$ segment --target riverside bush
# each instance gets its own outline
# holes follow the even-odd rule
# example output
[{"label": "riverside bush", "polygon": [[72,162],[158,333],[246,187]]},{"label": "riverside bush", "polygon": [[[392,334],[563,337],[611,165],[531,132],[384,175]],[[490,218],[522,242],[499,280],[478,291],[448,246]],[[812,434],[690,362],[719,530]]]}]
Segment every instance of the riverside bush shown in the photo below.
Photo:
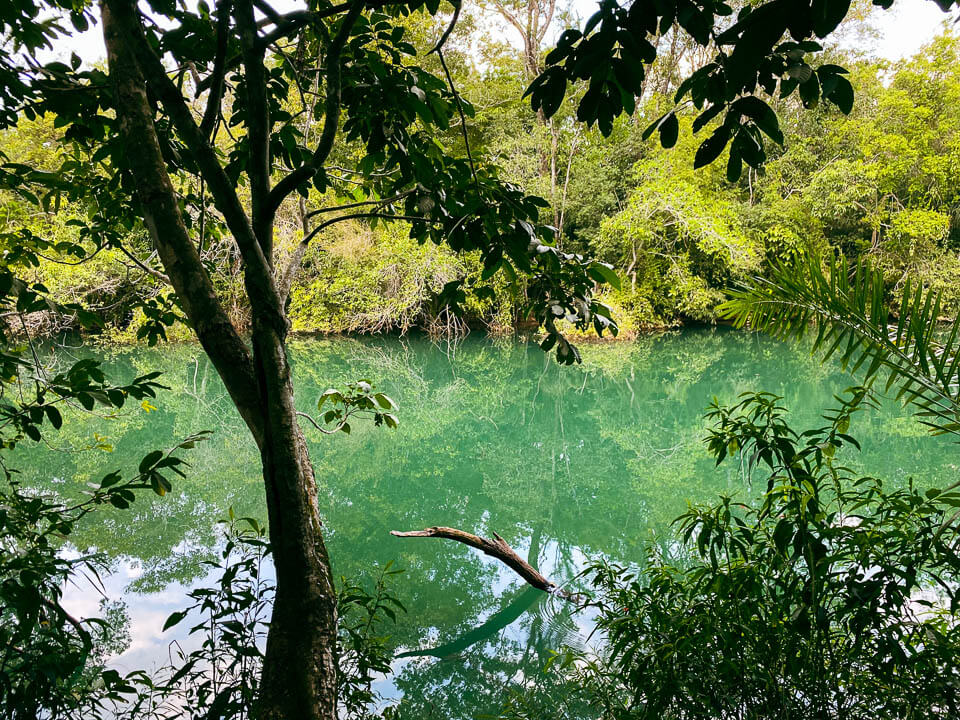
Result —
[{"label": "riverside bush", "polygon": [[[960,562],[956,550],[957,487],[923,492],[911,481],[902,489],[889,489],[877,478],[856,476],[839,462],[838,449],[858,444],[848,432],[852,416],[870,401],[867,389],[855,387],[821,427],[799,433],[790,428],[777,397],[764,393],[747,394],[733,407],[712,406],[707,416],[715,422],[706,442],[718,462],[739,462],[750,478],[763,473],[767,490],[756,506],[725,497],[713,506],[694,506],[676,520],[677,543],[648,553],[642,571],[599,561],[587,571],[597,590],[598,629],[605,641],[599,656],[567,649],[556,663],[578,690],[573,695],[580,704],[586,694],[598,717],[617,719],[815,718],[820,719],[955,718],[960,710],[960,603]],[[513,701],[503,714],[509,717],[537,717],[523,702]]]}]

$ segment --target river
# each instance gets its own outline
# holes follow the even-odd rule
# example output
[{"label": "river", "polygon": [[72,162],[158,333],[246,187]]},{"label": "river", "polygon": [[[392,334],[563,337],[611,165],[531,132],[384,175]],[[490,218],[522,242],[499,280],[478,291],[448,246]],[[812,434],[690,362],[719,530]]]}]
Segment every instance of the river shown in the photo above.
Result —
[{"label": "river", "polygon": [[[579,585],[576,576],[590,558],[604,557],[620,563],[639,563],[647,544],[670,541],[670,522],[691,502],[710,502],[722,493],[755,499],[764,484],[751,485],[731,462],[716,469],[703,444],[705,408],[713,396],[729,404],[745,391],[766,390],[783,396],[796,429],[815,426],[834,395],[853,382],[832,365],[822,366],[802,348],[719,327],[687,330],[625,342],[583,345],[583,365],[562,368],[531,343],[471,336],[454,345],[416,338],[317,339],[294,341],[292,353],[300,410],[312,413],[323,390],[358,378],[370,381],[397,401],[400,426],[394,430],[356,422],[350,435],[324,436],[306,424],[335,575],[354,578],[390,561],[403,570],[391,587],[407,608],[392,630],[391,643],[405,655],[377,688],[392,703],[402,702],[401,718],[466,718],[496,711],[509,684],[536,677],[551,648],[584,642],[590,620],[572,615],[568,607],[522,585],[511,572],[466,547],[444,541],[394,538],[388,532],[446,524],[486,536],[496,531],[554,581]],[[110,662],[123,671],[163,663],[171,639],[184,639],[185,627],[161,633],[164,618],[184,604],[184,590],[203,582],[218,541],[217,524],[232,506],[237,514],[265,518],[262,485],[254,446],[210,364],[196,345],[170,345],[157,348],[58,348],[57,358],[97,357],[116,382],[159,369],[167,389],[148,408],[135,404],[110,418],[73,413],[49,446],[22,445],[11,460],[28,484],[70,495],[114,469],[134,470],[141,456],[199,430],[213,430],[212,438],[184,456],[192,465],[167,497],[143,496],[127,511],[108,509],[80,527],[72,541],[79,549],[98,548],[113,560],[103,584],[126,628]],[[844,456],[846,464],[899,485],[911,474],[924,486],[951,483],[957,474],[951,442],[933,437],[892,402],[879,411],[862,412],[850,430],[863,442],[863,452]],[[67,589],[68,603],[78,612],[97,613],[102,596],[83,584]]]}]

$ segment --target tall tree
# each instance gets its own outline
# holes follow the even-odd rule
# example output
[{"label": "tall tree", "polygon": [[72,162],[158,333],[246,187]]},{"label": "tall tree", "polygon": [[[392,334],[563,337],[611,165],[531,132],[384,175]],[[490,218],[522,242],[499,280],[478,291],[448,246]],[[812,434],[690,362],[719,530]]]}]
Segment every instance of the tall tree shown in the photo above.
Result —
[{"label": "tall tree", "polygon": [[[452,157],[434,136],[456,119],[464,125],[473,111],[449,83],[442,55],[446,32],[435,47],[445,74],[436,77],[422,67],[406,37],[401,18],[419,10],[438,14],[439,1],[311,0],[307,8],[281,14],[266,0],[219,0],[213,8],[202,0],[193,11],[171,1],[100,0],[100,11],[110,73],[80,69],[80,62],[40,64],[38,50],[69,34],[63,20],[82,31],[92,18],[91,7],[66,0],[9,4],[0,13],[4,35],[14,40],[0,54],[0,99],[4,126],[47,112],[55,113],[71,154],[58,173],[45,173],[20,165],[3,168],[3,186],[41,202],[56,194],[89,200],[91,220],[79,231],[95,245],[124,245],[123,228],[139,217],[146,227],[185,316],[219,374],[260,452],[277,586],[259,698],[261,718],[336,719],[336,612],[330,567],[316,501],[316,481],[298,421],[287,349],[289,268],[278,268],[274,223],[284,204],[349,183],[356,201],[314,212],[326,218],[300,240],[304,246],[323,228],[349,218],[373,222],[406,221],[419,241],[445,242],[456,251],[480,251],[488,277],[501,270],[511,281],[526,273],[530,311],[547,330],[546,349],[554,347],[561,363],[576,362],[580,356],[554,325],[560,317],[582,328],[614,329],[607,310],[589,297],[595,283],[616,280],[608,267],[557,251],[549,229],[536,224],[543,202],[499,181],[496,170],[467,157]],[[251,320],[250,344],[232,324],[198,250],[203,227],[216,221],[232,236],[242,267]],[[373,411],[379,424],[390,408],[389,400],[342,395],[325,417],[348,432],[347,417],[360,406]],[[345,141],[361,149],[359,163],[343,167]],[[441,300],[453,306],[462,294],[456,281],[446,288]],[[181,190],[189,177],[201,181],[201,193],[186,196]],[[304,132],[304,115],[316,120],[317,132]]]},{"label": "tall tree", "polygon": [[489,0],[490,7],[519,32],[523,47],[522,54],[524,71],[529,82],[541,73],[541,52],[543,44],[556,12],[556,0]]}]

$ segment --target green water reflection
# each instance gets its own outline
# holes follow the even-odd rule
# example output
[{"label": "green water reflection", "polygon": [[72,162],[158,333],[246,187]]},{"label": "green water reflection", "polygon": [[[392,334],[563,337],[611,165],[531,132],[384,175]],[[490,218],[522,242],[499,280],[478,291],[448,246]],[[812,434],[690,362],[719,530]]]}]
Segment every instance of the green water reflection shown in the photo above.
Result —
[{"label": "green water reflection", "polygon": [[[394,431],[355,424],[352,434],[326,437],[307,426],[335,573],[349,576],[392,560],[406,571],[394,588],[409,610],[396,627],[397,673],[382,684],[389,695],[403,699],[404,717],[473,717],[496,710],[506,685],[537,669],[550,649],[577,640],[584,621],[523,586],[493,562],[461,546],[429,540],[399,540],[388,531],[445,524],[484,534],[496,531],[554,580],[570,580],[593,555],[629,562],[638,560],[644,543],[667,536],[669,522],[691,501],[708,501],[723,493],[753,494],[734,466],[715,469],[703,446],[703,411],[713,395],[730,402],[741,392],[763,388],[781,395],[798,425],[809,426],[850,381],[846,376],[817,364],[804,351],[752,335],[719,329],[686,331],[617,344],[586,346],[581,367],[560,368],[533,344],[471,337],[453,347],[415,338],[304,340],[292,347],[300,409],[310,412],[324,388],[359,378],[368,379],[399,402],[401,427]],[[75,544],[96,547],[117,558],[117,572],[108,587],[125,591],[132,622],[132,648],[117,662],[131,666],[164,658],[169,639],[158,631],[165,615],[180,604],[183,588],[204,577],[202,564],[216,541],[216,523],[231,505],[240,513],[265,518],[258,462],[252,444],[211,366],[196,346],[59,350],[60,357],[96,355],[116,381],[159,369],[168,387],[150,412],[136,406],[113,418],[71,417],[53,447],[24,447],[15,462],[30,483],[70,493],[115,468],[132,468],[144,453],[200,429],[214,430],[213,439],[190,453],[191,471],[167,498],[146,497],[127,512],[108,512],[79,530]],[[861,418],[853,429],[864,445],[862,454],[845,458],[852,466],[899,484],[911,473],[931,486],[955,476],[953,445],[930,437],[894,405]],[[94,443],[94,433],[107,437],[114,451],[62,452]]]}]

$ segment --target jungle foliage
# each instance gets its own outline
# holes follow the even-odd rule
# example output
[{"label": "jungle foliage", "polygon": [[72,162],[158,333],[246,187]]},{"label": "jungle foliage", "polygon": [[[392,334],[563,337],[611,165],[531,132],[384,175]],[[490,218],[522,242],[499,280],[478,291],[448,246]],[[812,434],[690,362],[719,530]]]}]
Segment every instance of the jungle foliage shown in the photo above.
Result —
[{"label": "jungle foliage", "polygon": [[[852,417],[872,404],[867,388],[850,388],[838,408],[825,414],[826,425],[801,432],[791,429],[781,398],[765,393],[749,393],[733,406],[713,405],[707,416],[715,422],[706,441],[718,464],[737,461],[748,479],[765,484],[766,491],[756,503],[723,496],[717,504],[692,506],[676,520],[676,545],[651,548],[640,568],[599,561],[587,571],[598,593],[593,603],[604,642],[599,655],[569,649],[558,654],[546,672],[566,678],[570,707],[594,706],[597,717],[618,719],[783,717],[837,719],[955,717],[960,706],[957,667],[960,639],[955,520],[960,498],[956,485],[940,490],[909,485],[892,490],[881,479],[855,476],[840,460],[846,450],[860,447],[850,431]],[[504,717],[543,718],[547,708],[518,696],[504,709]]]},{"label": "jungle foliage", "polygon": [[[281,17],[262,2],[200,4],[195,14],[158,1],[153,9],[179,26],[153,27],[133,2],[104,3],[111,71],[29,57],[61,31],[29,13],[4,18],[20,46],[4,55],[3,286],[5,316],[28,336],[78,325],[157,343],[184,319],[206,344],[261,450],[273,524],[269,543],[257,522],[228,534],[217,587],[192,591],[193,606],[167,620],[172,627],[193,612],[210,618],[192,629],[206,641],[158,676],[104,669],[90,620],[72,618],[59,604],[61,586],[80,567],[96,570],[95,558],[65,559],[57,543],[97,504],[127,509],[140,489],[166,495],[196,437],[144,456],[130,482],[109,473],[78,506],[11,488],[4,495],[3,613],[9,639],[1,668],[11,715],[89,716],[109,704],[129,702],[135,717],[200,708],[207,716],[266,717],[364,715],[375,698],[370,684],[390,663],[373,625],[402,608],[378,578],[372,595],[351,584],[335,599],[317,513],[315,480],[298,423],[286,353],[287,331],[463,330],[463,319],[504,327],[532,316],[563,364],[580,361],[563,325],[617,331],[607,300],[636,327],[716,319],[723,289],[754,275],[771,281],[720,310],[786,337],[819,318],[820,344],[872,379],[882,367],[939,430],[956,431],[955,334],[942,346],[930,342],[938,314],[960,304],[955,275],[958,38],[946,33],[915,58],[889,67],[819,45],[845,17],[850,4],[780,0],[734,7],[718,1],[604,3],[582,31],[567,31],[544,60],[490,42],[481,61],[471,49],[478,26],[438,17],[438,3],[403,2],[389,11],[360,2]],[[609,642],[600,655],[561,663],[572,698],[615,717],[847,717],[956,715],[956,489],[887,492],[877,480],[854,477],[833,460],[870,389],[862,388],[819,429],[797,434],[785,424],[775,398],[754,394],[730,411],[714,406],[710,450],[770,470],[763,504],[694,508],[680,520],[681,546],[693,553],[673,562],[651,554],[644,577],[608,564],[594,567],[601,627]],[[57,403],[113,407],[155,395],[153,373],[117,388],[89,361],[51,379],[21,349],[2,355],[5,383],[30,386],[1,408],[12,444],[63,424]],[[392,427],[394,402],[357,382],[323,418],[347,433],[350,407]],[[847,284],[846,264],[823,276],[818,258],[838,254],[878,267]],[[810,307],[788,312],[757,310],[785,287],[787,304],[809,290]],[[271,548],[285,592],[264,583],[258,568]],[[780,274],[783,263],[809,263],[808,284]],[[60,6],[76,31],[86,26],[85,5]],[[900,313],[902,333],[887,338],[889,310]],[[325,107],[307,100],[325,74]],[[320,72],[303,61],[309,49],[329,62]],[[239,330],[252,328],[255,350],[251,358]],[[131,142],[147,131],[153,156]],[[518,98],[531,79],[532,113]],[[15,68],[22,47],[32,62],[25,72]],[[300,474],[291,486],[276,457]],[[168,73],[164,53],[183,63]],[[290,691],[277,678],[299,674]],[[264,631],[278,639],[259,650]],[[314,111],[325,115],[318,139]],[[284,527],[302,534],[281,542]],[[255,4],[268,20],[256,26]]]},{"label": "jungle foliage", "polygon": [[[732,183],[722,161],[700,168],[702,135],[718,125],[688,104],[668,111],[670,127],[650,137],[647,130],[673,103],[680,62],[706,67],[707,54],[684,44],[681,29],[669,29],[660,36],[661,54],[649,69],[635,112],[612,120],[607,136],[576,121],[584,83],[574,83],[549,120],[542,119],[520,98],[530,77],[520,54],[479,22],[488,15],[466,7],[444,54],[455,85],[473,115],[467,136],[474,157],[499,163],[506,178],[551,201],[539,219],[558,228],[560,247],[607,261],[623,279],[619,288],[609,287],[602,294],[628,330],[716,320],[724,289],[754,276],[770,276],[776,265],[807,256],[840,253],[852,262],[866,258],[883,273],[883,290],[897,301],[909,276],[942,293],[942,313],[952,315],[960,308],[957,175],[960,129],[954,108],[960,94],[960,39],[948,30],[915,57],[891,64],[833,46],[805,62],[849,69],[849,74],[834,76],[857,87],[855,104],[815,103],[794,93],[770,98],[780,144],[767,142],[763,166],[749,167]],[[440,332],[461,332],[469,325],[506,330],[516,323],[526,290],[490,274],[479,255],[455,254],[443,246],[417,243],[404,223],[378,224],[376,218],[356,217],[325,227],[303,250],[303,269],[291,279],[291,321],[298,332],[371,332],[420,328]],[[151,257],[145,231],[132,226],[123,244],[95,252],[84,217],[96,209],[56,191],[42,197],[40,210],[19,191],[2,193],[3,221],[8,245],[27,230],[39,245],[29,277],[49,288],[52,298],[94,307],[106,321],[104,337],[119,340],[186,338],[189,331],[174,320],[181,317],[164,282],[129,256]],[[55,115],[46,114],[1,131],[8,173],[27,166],[53,170],[71,159],[55,140],[60,132]],[[313,187],[299,205],[281,207],[276,240],[280,257],[291,257],[314,218],[328,218],[326,209],[364,199],[345,173],[322,192]],[[198,214],[205,260],[236,324],[249,324],[249,309],[243,296],[241,266],[221,225]],[[413,15],[403,22],[412,47],[429,50],[441,21]],[[49,333],[64,329],[63,316],[44,312],[27,316],[31,328]],[[445,285],[460,280],[461,320],[445,313]],[[450,147],[465,147],[458,127],[437,132]],[[196,201],[199,187],[187,185],[181,191]],[[342,163],[360,149],[346,144]],[[659,147],[665,131],[670,149]],[[296,99],[286,112],[299,113]],[[591,270],[602,281],[603,267]]]}]

